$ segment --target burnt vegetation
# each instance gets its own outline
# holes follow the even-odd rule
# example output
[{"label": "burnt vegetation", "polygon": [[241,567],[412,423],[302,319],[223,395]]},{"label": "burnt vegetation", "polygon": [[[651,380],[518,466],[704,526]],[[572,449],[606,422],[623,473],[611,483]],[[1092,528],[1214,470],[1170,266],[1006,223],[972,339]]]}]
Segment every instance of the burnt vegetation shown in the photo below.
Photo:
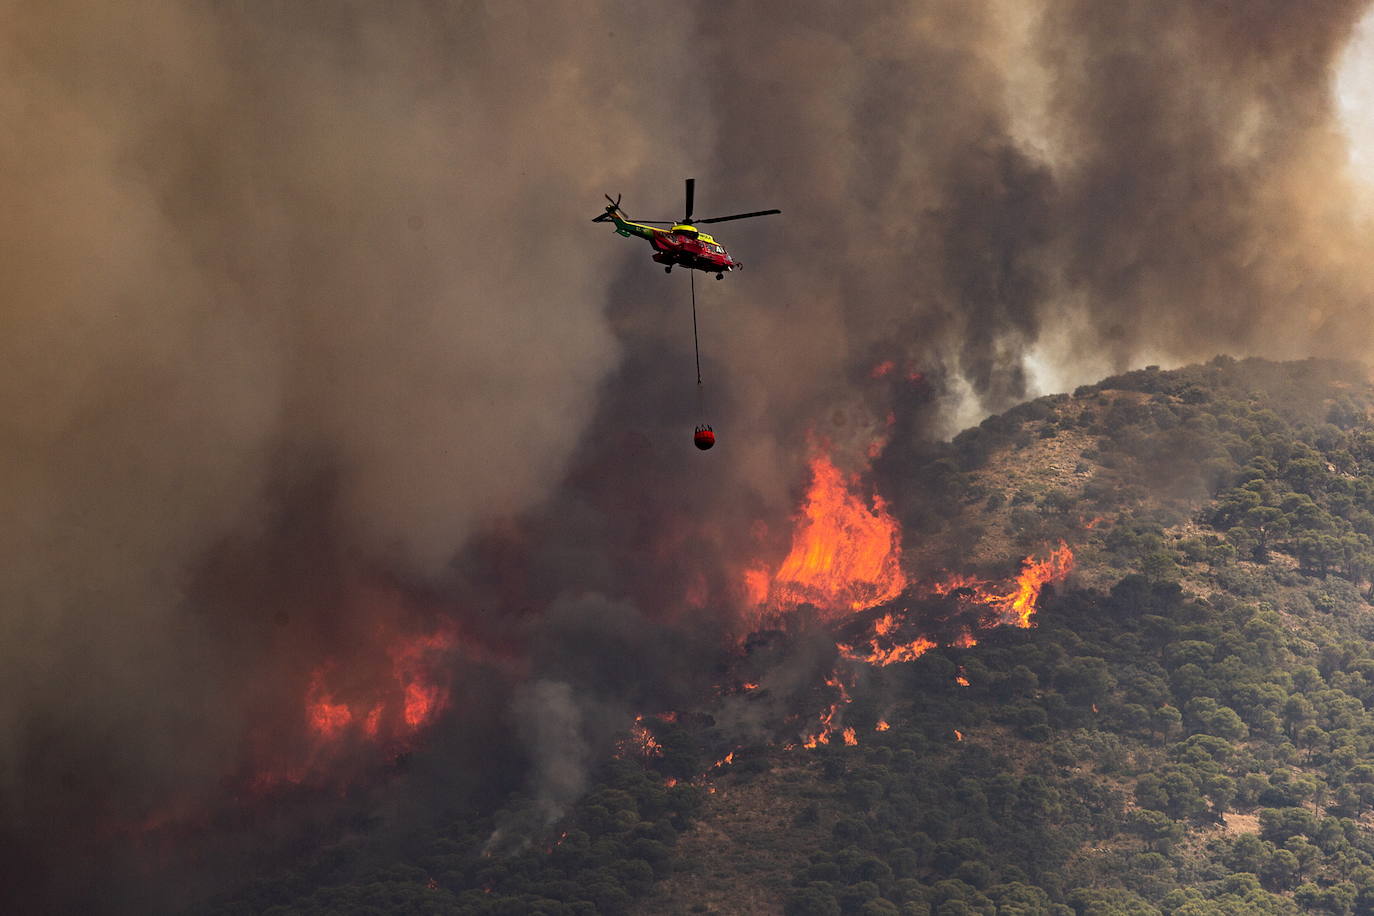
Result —
[{"label": "burnt vegetation", "polygon": [[427,832],[380,851],[362,828],[285,873],[265,878],[195,910],[210,913],[511,913],[744,912],[1055,916],[1374,913],[1374,545],[1374,389],[1361,366],[1325,361],[1286,363],[1222,358],[1173,372],[1149,368],[1023,405],[920,455],[892,486],[909,540],[958,541],[973,562],[1002,542],[1021,547],[1071,537],[1080,567],[1072,580],[1043,594],[1033,628],[987,630],[973,647],[935,649],[914,660],[868,670],[852,686],[841,715],[857,739],[809,749],[766,741],[742,745],[707,713],[644,720],[657,746],[654,753],[625,753],[600,765],[588,792],[547,830],[524,846],[491,851],[502,810],[449,812]]}]

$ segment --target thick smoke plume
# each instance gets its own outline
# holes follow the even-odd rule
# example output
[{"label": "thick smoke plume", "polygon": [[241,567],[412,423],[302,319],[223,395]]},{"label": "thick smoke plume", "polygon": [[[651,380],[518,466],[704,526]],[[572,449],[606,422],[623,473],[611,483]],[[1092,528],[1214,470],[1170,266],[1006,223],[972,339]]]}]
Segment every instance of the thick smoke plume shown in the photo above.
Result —
[{"label": "thick smoke plume", "polygon": [[[0,271],[0,493],[5,561],[0,574],[0,831],[34,900],[83,883],[72,867],[70,836],[120,836],[177,800],[202,808],[254,767],[254,736],[287,734],[317,668],[382,670],[377,634],[456,633],[449,716],[432,752],[451,747],[463,721],[512,738],[493,758],[528,766],[527,794],[547,807],[566,803],[619,716],[691,697],[738,635],[738,571],[784,542],[809,442],[828,441],[854,465],[892,416],[892,455],[1026,396],[1036,375],[1069,385],[1141,358],[1183,361],[1216,353],[1367,356],[1372,275],[1330,94],[1334,65],[1365,3],[979,2],[717,2],[682,10],[622,2],[141,4],[136,11],[71,0],[9,5],[3,39]],[[697,408],[685,277],[656,272],[646,252],[587,224],[607,190],[642,218],[673,218],[686,174],[697,176],[700,214],[781,206],[784,216],[719,227],[745,272],[698,285],[706,384]],[[704,418],[722,435],[716,452],[697,455],[686,436]]]},{"label": "thick smoke plume", "polygon": [[[144,4],[134,11],[91,2],[10,5],[5,15],[3,184],[0,395],[4,567],[0,574],[0,831],[37,860],[4,869],[8,876],[70,886],[79,882],[66,834],[116,833],[185,794],[202,795],[241,768],[264,709],[297,715],[311,668],[376,636],[373,618],[402,627],[419,611],[386,609],[352,595],[356,581],[379,575],[431,582],[475,530],[527,507],[557,481],[619,350],[603,315],[605,276],[622,252],[578,236],[612,179],[686,166],[671,152],[699,122],[667,113],[681,101],[673,89],[625,82],[619,67],[688,66],[680,42],[634,26],[628,5],[412,4],[394,9],[327,3]],[[585,29],[586,17],[623,26],[619,40]]]}]

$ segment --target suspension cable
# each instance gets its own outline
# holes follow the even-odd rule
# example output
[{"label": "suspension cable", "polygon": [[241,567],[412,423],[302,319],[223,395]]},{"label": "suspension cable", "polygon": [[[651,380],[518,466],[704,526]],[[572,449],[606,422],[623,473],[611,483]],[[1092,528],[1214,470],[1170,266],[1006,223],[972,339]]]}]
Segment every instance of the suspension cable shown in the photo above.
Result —
[{"label": "suspension cable", "polygon": [[695,271],[689,268],[688,271],[690,280],[694,339],[694,349],[696,361],[697,379],[698,391],[702,383],[700,361],[697,316],[695,297]]}]

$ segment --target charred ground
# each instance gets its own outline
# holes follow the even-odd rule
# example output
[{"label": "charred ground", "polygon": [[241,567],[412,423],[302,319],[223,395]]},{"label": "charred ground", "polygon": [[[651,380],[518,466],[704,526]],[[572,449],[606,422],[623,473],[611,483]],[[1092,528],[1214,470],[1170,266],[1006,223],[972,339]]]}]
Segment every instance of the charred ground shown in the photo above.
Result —
[{"label": "charred ground", "polygon": [[[692,709],[647,710],[595,773],[593,787],[549,829],[501,850],[491,840],[522,806],[449,812],[429,831],[383,853],[360,830],[305,859],[291,872],[259,881],[198,912],[707,912],[1021,914],[1374,912],[1374,630],[1369,597],[1374,568],[1374,389],[1364,368],[1337,363],[1217,359],[1202,367],[1134,372],[1020,406],[932,450],[890,445],[874,468],[904,526],[907,569],[957,568],[992,578],[1014,574],[1018,559],[1063,539],[1074,545],[1076,572],[1041,595],[1032,627],[979,628],[975,644],[956,648],[962,597],[913,592],[838,623],[804,609],[745,640],[712,697]],[[904,626],[925,627],[935,645],[910,661],[842,668],[841,645],[902,605]],[[833,717],[832,739],[804,748],[811,720]]]}]

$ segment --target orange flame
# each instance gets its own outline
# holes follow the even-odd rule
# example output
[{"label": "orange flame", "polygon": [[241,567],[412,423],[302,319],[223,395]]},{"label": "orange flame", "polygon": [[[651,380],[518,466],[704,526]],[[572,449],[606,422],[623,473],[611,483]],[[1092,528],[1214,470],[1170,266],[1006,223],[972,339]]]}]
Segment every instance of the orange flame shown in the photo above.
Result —
[{"label": "orange flame", "polygon": [[382,737],[383,723],[390,722],[388,738],[399,739],[410,735],[429,724],[449,705],[448,689],[437,679],[437,658],[454,647],[455,639],[450,631],[441,629],[432,634],[397,639],[386,648],[390,663],[390,684],[374,684],[360,696],[355,688],[352,702],[337,701],[327,682],[339,672],[333,663],[325,663],[312,672],[305,698],[306,718],[310,730],[323,741],[336,741],[356,722],[365,738],[372,740]]},{"label": "orange flame", "polygon": [[1075,559],[1073,552],[1063,540],[1044,561],[1029,557],[1024,560],[1012,591],[1004,592],[995,591],[986,580],[960,574],[953,575],[931,587],[936,594],[946,595],[960,589],[969,591],[972,601],[986,605],[993,609],[995,618],[992,625],[1011,625],[1027,629],[1033,625],[1032,618],[1036,610],[1039,597],[1045,585],[1062,581],[1073,571]]},{"label": "orange flame", "polygon": [[[828,745],[833,734],[842,732],[840,728],[834,721],[841,708],[849,704],[851,699],[844,683],[839,677],[837,671],[828,677],[826,683],[838,691],[839,696],[820,717],[821,730],[803,741],[803,747],[813,749],[820,745]],[[851,743],[849,739],[853,734],[853,729],[845,729],[845,744]]]},{"label": "orange flame", "polygon": [[1046,584],[1062,581],[1074,568],[1074,556],[1067,544],[1061,541],[1059,547],[1053,551],[1046,560],[1037,562],[1028,557],[1023,563],[1023,568],[1017,579],[1017,590],[1004,606],[1014,617],[1010,622],[1025,629],[1032,625],[1031,618],[1035,612],[1040,593]]},{"label": "orange flame", "polygon": [[[898,643],[891,639],[900,628],[903,622],[896,613],[887,613],[873,623],[875,635],[864,648],[841,644],[836,645],[842,656],[848,659],[881,666],[914,660],[932,649],[937,648],[937,643],[924,637],[919,637],[904,643]],[[887,649],[882,646],[882,642],[893,642]]]},{"label": "orange flame", "polygon": [[644,716],[640,715],[635,717],[635,723],[630,729],[628,735],[619,742],[615,756],[621,758],[633,754],[643,758],[660,757],[664,754],[663,749],[649,730],[643,723]]},{"label": "orange flame", "polygon": [[[803,604],[810,604],[831,621],[890,602],[906,590],[908,582],[901,565],[901,530],[880,494],[866,498],[857,475],[845,476],[826,454],[818,453],[810,462],[811,482],[795,520],[790,551],[774,574],[758,563],[744,570],[740,588],[750,605],[766,614],[790,611]],[[1073,570],[1075,557],[1064,541],[1044,559],[1026,557],[1014,581],[995,584],[971,575],[956,574],[927,587],[940,596],[959,591],[958,601],[986,607],[977,626],[1031,627],[1044,586],[1064,580]],[[972,622],[940,643],[924,634],[907,632],[909,608],[889,610],[872,622],[872,635],[852,644],[836,643],[841,659],[882,666],[911,661],[943,645],[966,649],[978,644]],[[827,681],[840,695],[819,717],[819,729],[802,736],[801,747],[827,746],[836,735],[847,745],[857,745],[856,731],[835,721],[850,700],[838,668]],[[970,687],[968,676],[959,668],[954,679],[959,686]],[[875,370],[875,378],[891,371],[890,365]],[[875,730],[889,730],[889,723],[880,720]],[[964,740],[961,732],[954,730],[955,740]],[[880,439],[870,454],[882,447]]]},{"label": "orange flame", "polygon": [[763,570],[753,569],[745,573],[745,592],[753,598],[766,592],[776,610],[787,610],[809,602],[829,616],[866,609],[894,598],[907,586],[900,564],[900,531],[881,496],[875,495],[871,505],[853,489],[858,480],[849,481],[824,453],[811,461],[812,481],[795,527],[791,550],[770,582]]},{"label": "orange flame", "polygon": [[352,720],[352,712],[346,704],[332,702],[333,697],[323,686],[323,668],[313,673],[307,693],[307,717],[311,729],[326,740],[331,740],[341,735]]},{"label": "orange flame", "polygon": [[885,720],[879,720],[876,725],[875,728],[876,731],[886,731],[890,729],[889,723]]},{"label": "orange flame", "polygon": [[918,637],[908,642],[897,644],[885,649],[880,646],[877,638],[870,640],[866,648],[862,649],[841,644],[838,648],[842,656],[849,659],[879,666],[883,666],[915,660],[930,650],[938,647],[938,643],[924,637]]},{"label": "orange flame", "polygon": [[376,755],[406,752],[449,704],[449,692],[443,673],[448,666],[448,655],[457,648],[456,630],[445,624],[431,634],[398,635],[388,626],[379,627],[369,651],[356,653],[348,666],[328,658],[311,670],[301,700],[301,723],[305,744],[283,740],[267,727],[249,737],[254,750],[251,772],[244,774],[246,788],[253,793],[270,792],[282,786],[351,778],[343,771],[335,772],[335,763],[346,760],[365,760],[371,757],[357,752],[368,745]]},{"label": "orange flame", "polygon": [[[957,573],[929,587],[937,594],[946,595],[960,589],[967,591],[972,602],[989,606],[995,614],[988,626],[1011,625],[1030,628],[1040,594],[1046,584],[1063,580],[1072,571],[1074,559],[1071,549],[1063,542],[1047,559],[1038,561],[1032,557],[1026,558],[1014,586],[1009,590],[997,590],[986,581]],[[896,639],[905,620],[903,611],[886,613],[873,623],[874,635],[863,645],[837,644],[842,657],[872,665],[885,666],[914,660],[940,645],[923,635],[904,641]],[[956,648],[970,648],[978,643],[972,632],[963,632],[950,643]],[[961,686],[971,686],[961,669],[955,680]]]}]

